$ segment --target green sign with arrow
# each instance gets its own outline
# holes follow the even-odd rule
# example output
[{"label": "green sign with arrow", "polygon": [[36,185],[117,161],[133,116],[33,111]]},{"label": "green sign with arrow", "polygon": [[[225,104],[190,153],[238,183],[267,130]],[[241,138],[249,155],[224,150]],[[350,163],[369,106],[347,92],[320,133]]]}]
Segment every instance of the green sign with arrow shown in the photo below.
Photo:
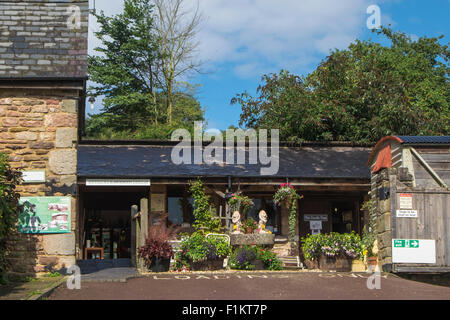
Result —
[{"label": "green sign with arrow", "polygon": [[395,239],[394,242],[394,247],[399,248],[419,248],[419,240],[411,240]]}]

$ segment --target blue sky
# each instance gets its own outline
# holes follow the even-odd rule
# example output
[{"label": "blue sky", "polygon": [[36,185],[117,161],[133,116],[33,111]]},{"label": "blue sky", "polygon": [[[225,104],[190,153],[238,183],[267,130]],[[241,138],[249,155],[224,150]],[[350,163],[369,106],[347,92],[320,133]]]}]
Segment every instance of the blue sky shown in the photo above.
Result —
[{"label": "blue sky", "polygon": [[[199,0],[199,6],[204,18],[197,40],[200,44],[197,57],[203,62],[202,68],[204,73],[190,76],[189,82],[200,85],[197,97],[206,111],[206,117],[209,128],[225,129],[230,125],[238,126],[240,111],[239,105],[230,106],[230,101],[236,94],[245,91],[255,94],[262,75],[277,72],[281,69],[286,69],[295,74],[306,74],[314,70],[333,48],[345,49],[354,39],[378,39],[367,27],[366,22],[370,15],[366,12],[369,5],[377,5],[381,11],[381,25],[390,25],[395,30],[401,30],[414,38],[422,36],[436,37],[444,33],[445,37],[441,42],[449,43],[449,24],[450,0],[382,0],[378,1],[360,0]],[[119,13],[122,7],[123,0],[96,0],[96,9],[104,10],[107,15]],[[92,34],[96,27],[95,19],[91,19],[89,44],[90,52],[98,43]],[[101,101],[96,103],[94,112],[101,110]],[[92,9],[94,0],[90,0]],[[185,0],[192,3],[196,0]]]}]

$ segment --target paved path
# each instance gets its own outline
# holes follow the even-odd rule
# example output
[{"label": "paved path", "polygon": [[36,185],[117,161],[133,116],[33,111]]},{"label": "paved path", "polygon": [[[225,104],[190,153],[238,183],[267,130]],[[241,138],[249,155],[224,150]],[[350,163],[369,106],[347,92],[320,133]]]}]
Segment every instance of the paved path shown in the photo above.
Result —
[{"label": "paved path", "polygon": [[125,267],[123,268],[112,268],[101,270],[94,272],[86,274],[82,274],[82,281],[87,281],[108,282],[125,282],[129,279],[137,276],[138,274],[136,268]]},{"label": "paved path", "polygon": [[329,299],[341,299],[345,300],[362,299],[380,300],[427,299],[450,300],[450,288],[408,280],[385,274],[380,278],[380,289],[368,290],[367,285],[369,274],[363,273],[310,273],[302,272],[292,273],[282,272],[226,273],[212,273],[160,274],[130,279],[126,283],[116,282],[82,282],[80,290],[69,290],[63,286],[57,288],[48,300],[89,300],[93,299],[124,300],[156,300],[292,300]]},{"label": "paved path", "polygon": [[64,277],[61,276],[57,277],[45,277],[37,279],[29,279],[29,281],[23,282],[12,283],[8,285],[0,285],[0,300],[27,300],[31,298],[35,297],[43,293],[47,290],[53,286],[58,284],[58,282],[62,281]]}]

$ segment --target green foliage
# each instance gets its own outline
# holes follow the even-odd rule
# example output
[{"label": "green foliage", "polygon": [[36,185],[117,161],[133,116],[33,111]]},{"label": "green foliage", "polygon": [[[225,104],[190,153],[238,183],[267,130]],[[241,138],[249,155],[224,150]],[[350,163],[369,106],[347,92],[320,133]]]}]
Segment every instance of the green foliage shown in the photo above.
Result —
[{"label": "green foliage", "polygon": [[362,245],[366,255],[370,257],[377,255],[373,251],[374,243],[377,238],[376,233],[376,217],[375,204],[374,200],[371,198],[362,204],[361,210],[369,210],[369,222],[368,226],[364,226],[362,240]]},{"label": "green foliage", "polygon": [[8,162],[8,158],[6,154],[0,153],[0,278],[3,283],[7,281],[4,274],[5,270],[5,258],[6,242],[8,235],[15,229],[18,218],[18,203],[20,196],[16,191],[16,187],[20,182],[21,173],[13,170],[12,170]]},{"label": "green foliage", "polygon": [[190,262],[198,262],[208,260],[222,259],[228,256],[231,252],[231,247],[225,239],[224,237],[216,236],[210,236],[206,237],[202,232],[194,232],[192,235],[183,237],[179,253],[178,251],[175,256],[175,262],[172,267],[172,270],[178,271],[190,269]]},{"label": "green foliage", "polygon": [[252,218],[250,217],[248,218],[242,222],[242,226],[241,228],[245,231],[248,229],[246,228],[251,228],[252,232],[258,228],[258,223]]},{"label": "green foliage", "polygon": [[123,13],[108,17],[102,12],[93,14],[99,23],[99,31],[94,33],[101,42],[101,46],[94,48],[98,55],[88,57],[88,68],[89,78],[93,84],[89,89],[89,95],[97,97],[103,97],[103,109],[101,114],[90,115],[86,121],[86,134],[88,138],[99,139],[169,139],[173,131],[178,128],[187,128],[193,131],[193,121],[204,121],[204,112],[195,96],[196,87],[184,82],[177,83],[171,98],[173,106],[172,119],[169,125],[167,110],[167,97],[158,79],[157,67],[160,63],[162,57],[159,45],[159,39],[155,31],[155,13],[150,0],[125,0]]},{"label": "green foliage", "polygon": [[255,265],[251,264],[256,260],[261,260],[264,264],[264,268],[268,270],[281,270],[283,269],[281,260],[278,259],[275,253],[271,252],[269,249],[265,249],[259,246],[250,246],[246,245],[248,246],[236,247],[230,257],[229,261],[229,265],[231,269],[245,270],[253,270]]},{"label": "green foliage", "polygon": [[413,42],[406,34],[383,28],[377,35],[386,37],[392,44],[388,47],[372,41],[355,41],[346,50],[336,50],[323,60],[315,71],[304,77],[300,77],[283,70],[278,74],[263,75],[263,84],[258,89],[258,96],[254,97],[245,92],[232,99],[232,104],[239,104],[242,109],[240,125],[250,128],[280,128],[280,139],[288,141],[339,141],[374,142],[387,135],[442,135],[450,133],[450,94],[448,61],[450,54],[448,46],[439,44],[441,38],[432,38],[422,37]]},{"label": "green foliage", "polygon": [[289,183],[282,183],[280,187],[275,194],[273,198],[274,199],[274,203],[278,205],[285,202],[288,207],[289,211],[289,238],[291,246],[291,252],[296,252],[296,246],[294,240],[296,231],[297,211],[297,200],[304,198],[302,195],[297,194],[293,186]]},{"label": "green foliage", "polygon": [[355,259],[363,259],[363,248],[361,239],[359,235],[353,232],[344,234],[336,233],[309,235],[302,239],[302,251],[306,260],[318,260],[322,254],[329,257],[347,257]]},{"label": "green foliage", "polygon": [[252,200],[247,196],[245,196],[241,194],[236,193],[232,193],[231,196],[232,196],[228,201],[228,202],[232,209],[232,211],[240,211],[242,208],[242,212],[244,215],[254,207],[254,204]]},{"label": "green foliage", "polygon": [[211,233],[217,233],[221,231],[221,225],[220,220],[215,214],[215,210],[210,201],[210,197],[206,194],[201,179],[196,181],[191,181],[189,190],[191,194],[194,201],[194,208],[193,212],[195,220],[193,226],[196,230],[204,234]]}]

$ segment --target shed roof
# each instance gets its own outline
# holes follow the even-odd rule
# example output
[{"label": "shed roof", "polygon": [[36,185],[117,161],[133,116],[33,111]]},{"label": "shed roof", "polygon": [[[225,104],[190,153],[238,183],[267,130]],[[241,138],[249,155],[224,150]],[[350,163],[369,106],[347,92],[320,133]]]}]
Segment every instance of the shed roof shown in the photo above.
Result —
[{"label": "shed roof", "polygon": [[[217,163],[211,165],[205,164],[186,164],[176,165],[171,160],[171,154],[173,146],[149,145],[80,145],[78,149],[78,176],[85,178],[152,178],[213,177],[261,177],[260,169],[270,165],[248,164],[248,148],[246,152],[246,165]],[[279,162],[279,170],[277,174],[266,178],[317,178],[370,179],[370,172],[366,165],[366,162],[370,152],[370,148],[360,147],[302,147],[298,148],[280,147]]]},{"label": "shed roof", "polygon": [[404,144],[450,144],[450,136],[397,136],[402,142]]}]

